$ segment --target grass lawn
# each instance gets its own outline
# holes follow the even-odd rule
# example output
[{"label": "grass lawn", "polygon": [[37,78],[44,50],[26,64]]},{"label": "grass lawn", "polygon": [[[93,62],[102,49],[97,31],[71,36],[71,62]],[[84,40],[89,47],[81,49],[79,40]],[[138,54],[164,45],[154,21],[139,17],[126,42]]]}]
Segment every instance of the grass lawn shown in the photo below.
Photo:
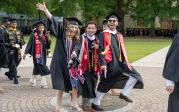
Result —
[{"label": "grass lawn", "polygon": [[135,61],[152,53],[162,48],[166,47],[171,44],[172,40],[170,39],[158,39],[146,38],[148,39],[142,38],[143,39],[139,38],[126,38],[125,41],[126,43],[127,53],[129,57],[130,62],[134,62]]},{"label": "grass lawn", "polygon": [[[130,62],[133,62],[154,52],[171,44],[172,40],[170,39],[163,39],[159,38],[161,39],[145,38],[146,37],[142,38],[126,38],[125,40],[127,51],[127,53],[129,57]],[[52,38],[51,52],[52,50],[53,52],[53,50],[55,46],[55,38]],[[25,37],[24,38],[26,43],[27,43],[29,38],[27,36]]]}]

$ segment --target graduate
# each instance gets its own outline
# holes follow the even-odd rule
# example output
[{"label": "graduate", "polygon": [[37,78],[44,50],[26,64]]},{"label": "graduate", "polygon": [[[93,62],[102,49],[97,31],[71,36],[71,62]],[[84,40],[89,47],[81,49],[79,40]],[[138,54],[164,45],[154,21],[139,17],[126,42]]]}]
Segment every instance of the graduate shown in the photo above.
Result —
[{"label": "graduate", "polygon": [[[8,27],[10,23],[9,22],[9,18],[3,18],[2,22],[0,26],[0,53],[1,51],[0,60],[0,68],[7,68],[8,66],[8,32],[7,34],[8,30]],[[12,78],[8,75],[7,77],[11,79]]]},{"label": "graduate", "polygon": [[128,60],[127,55],[125,48],[123,37],[123,35],[116,30],[116,29],[118,25],[118,21],[120,20],[120,17],[115,13],[110,13],[106,18],[108,22],[107,25],[108,25],[108,29],[104,30],[99,36],[99,42],[101,47],[102,45],[102,54],[104,55],[106,64],[107,66],[107,75],[101,75],[106,77],[101,77],[101,80],[99,84],[96,92],[96,96],[92,104],[92,108],[97,111],[102,111],[103,109],[104,108],[100,107],[101,100],[103,97],[110,89],[115,88],[119,88],[123,89],[119,96],[119,98],[120,98],[130,103],[133,102],[129,97],[129,95],[133,87],[138,88],[143,88],[143,83],[142,79],[140,75],[130,64]]},{"label": "graduate", "polygon": [[84,78],[79,73],[78,67],[79,63],[78,57],[78,53],[77,49],[79,49],[80,45],[80,32],[79,25],[83,25],[82,24],[77,18],[73,17],[71,18],[67,18],[67,22],[66,35],[66,41],[67,55],[67,59],[68,65],[67,67],[69,72],[71,85],[72,86],[71,97],[71,104],[72,110],[76,111],[81,112],[82,110],[78,104],[78,95],[81,85],[80,86],[80,81],[83,82]]},{"label": "graduate", "polygon": [[17,28],[17,20],[13,18],[10,21],[10,27],[9,27],[7,36],[8,40],[7,38],[8,44],[8,56],[9,60],[8,64],[9,72],[7,72],[4,74],[8,76],[10,80],[14,80],[14,84],[19,84],[18,77],[20,76],[17,76],[17,67],[20,63],[22,58],[21,53],[21,49],[24,44],[25,44],[20,31]]},{"label": "graduate", "polygon": [[163,76],[166,80],[166,90],[168,91],[169,95],[168,104],[168,108],[167,112],[179,112],[179,107],[178,109],[179,101],[179,62],[178,58],[179,54],[179,33],[177,33],[174,38],[172,43],[168,51],[165,62],[163,72]]},{"label": "graduate", "polygon": [[99,44],[99,42],[98,38],[96,34],[97,30],[97,26],[95,22],[96,21],[89,21],[87,24],[86,28],[86,32],[81,36],[81,46],[79,54],[80,54],[79,57],[80,63],[79,68],[80,72],[83,76],[84,78],[84,82],[82,85],[82,107],[84,111],[91,111],[91,103],[90,99],[94,98],[96,97],[95,92],[96,83],[96,79],[101,75],[101,71],[105,69],[104,68],[106,69],[106,65],[105,67],[103,66],[104,60],[101,56]]},{"label": "graduate", "polygon": [[[56,112],[63,112],[67,111],[63,109],[62,106],[62,102],[63,92],[68,92],[72,91],[72,96],[73,97],[73,95],[76,96],[73,92],[74,89],[72,90],[76,84],[76,82],[73,82],[69,73],[69,69],[71,64],[71,59],[76,59],[76,55],[74,51],[73,53],[73,47],[74,47],[76,42],[80,42],[80,36],[78,32],[79,28],[79,21],[76,20],[78,19],[70,18],[66,21],[68,21],[67,24],[65,19],[63,22],[61,22],[56,18],[52,16],[52,15],[47,8],[45,4],[37,3],[39,4],[36,4],[37,9],[43,12],[44,12],[48,19],[48,27],[52,32],[55,36],[57,40],[56,39],[56,44],[54,52],[52,59],[50,70],[51,72],[52,83],[53,89],[54,89],[58,90],[57,95],[57,99]],[[72,98],[72,103],[76,98],[74,97],[74,99]],[[72,84],[71,82],[72,80]]]},{"label": "graduate", "polygon": [[33,57],[33,61],[34,65],[33,72],[32,76],[29,82],[31,86],[37,87],[35,86],[37,86],[36,79],[37,75],[40,75],[41,77],[41,82],[40,84],[42,88],[48,88],[47,79],[46,81],[46,76],[50,74],[50,70],[48,68],[46,64],[46,60],[47,46],[48,40],[45,34],[46,34],[45,27],[45,23],[41,20],[38,21],[33,25],[37,27],[36,28],[33,32],[26,47],[25,52],[23,58],[24,60],[27,54],[29,54]]}]

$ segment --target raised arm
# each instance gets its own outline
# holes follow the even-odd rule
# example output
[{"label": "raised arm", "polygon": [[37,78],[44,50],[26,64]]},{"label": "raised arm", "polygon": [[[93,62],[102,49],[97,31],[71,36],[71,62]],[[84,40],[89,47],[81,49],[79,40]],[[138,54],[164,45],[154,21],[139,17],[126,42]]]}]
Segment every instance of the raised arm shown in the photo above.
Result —
[{"label": "raised arm", "polygon": [[43,12],[44,12],[48,19],[52,20],[52,15],[48,9],[47,8],[44,2],[43,4],[41,3],[40,3],[36,4],[37,11],[38,10],[39,10]]},{"label": "raised arm", "polygon": [[48,19],[47,23],[47,27],[52,31],[55,36],[55,37],[63,39],[63,35],[65,28],[64,30],[63,22],[58,22],[60,21],[56,18],[52,16],[52,15],[47,8],[44,2],[43,4],[39,3],[37,3],[39,4],[36,4],[37,10],[39,10],[43,12],[44,12]]}]

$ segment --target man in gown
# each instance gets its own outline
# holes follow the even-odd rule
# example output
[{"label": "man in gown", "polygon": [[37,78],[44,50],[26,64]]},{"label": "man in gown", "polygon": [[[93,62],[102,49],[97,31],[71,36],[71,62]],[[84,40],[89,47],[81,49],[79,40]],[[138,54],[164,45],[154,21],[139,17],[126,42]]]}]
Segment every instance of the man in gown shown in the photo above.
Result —
[{"label": "man in gown", "polygon": [[[104,55],[107,67],[107,72],[106,77],[101,77],[101,81],[98,86],[96,93],[96,96],[92,104],[92,108],[97,111],[102,111],[103,109],[104,108],[100,107],[100,102],[103,97],[110,89],[114,88],[118,88],[123,89],[119,96],[119,98],[123,99],[128,102],[134,102],[128,97],[133,87],[138,88],[143,88],[143,83],[142,79],[140,75],[130,64],[128,60],[127,55],[125,48],[124,42],[122,34],[117,31],[116,28],[118,26],[118,22],[120,18],[116,13],[110,13],[106,18],[108,21],[107,26],[108,24],[108,29],[99,34],[99,42],[101,47],[102,45],[102,51],[104,51],[102,54]],[[106,75],[101,75],[104,76]]]},{"label": "man in gown", "polygon": [[169,94],[168,107],[168,111],[166,112],[179,112],[179,107],[178,109],[179,101],[179,58],[178,60],[179,54],[179,33],[177,33],[174,38],[172,44],[169,49],[167,54],[164,67],[163,72],[163,76],[166,80],[166,90],[169,92],[170,96]]}]

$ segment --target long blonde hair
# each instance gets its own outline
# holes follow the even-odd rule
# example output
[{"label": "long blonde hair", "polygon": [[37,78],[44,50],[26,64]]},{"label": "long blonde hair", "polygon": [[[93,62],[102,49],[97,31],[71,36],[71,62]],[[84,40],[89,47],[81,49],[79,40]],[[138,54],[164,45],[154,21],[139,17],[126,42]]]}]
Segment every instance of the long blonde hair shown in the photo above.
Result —
[{"label": "long blonde hair", "polygon": [[[78,26],[77,28],[77,32],[76,30],[75,34],[72,34],[71,30],[70,32],[70,25],[67,25],[66,32],[67,39],[68,38],[72,38],[74,41],[75,42],[79,43],[80,41],[80,30]],[[74,35],[74,36],[73,37],[73,35]]]}]

